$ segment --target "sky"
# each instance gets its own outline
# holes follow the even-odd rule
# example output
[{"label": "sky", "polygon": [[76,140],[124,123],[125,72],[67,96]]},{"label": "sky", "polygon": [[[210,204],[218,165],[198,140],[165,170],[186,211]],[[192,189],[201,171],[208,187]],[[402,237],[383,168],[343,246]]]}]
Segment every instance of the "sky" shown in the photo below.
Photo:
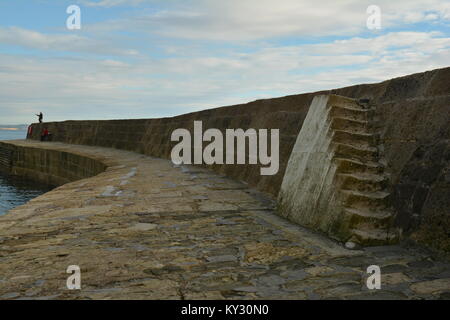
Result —
[{"label": "sky", "polygon": [[[74,0],[0,0],[0,124],[18,124],[36,122],[36,113],[43,112],[46,121],[90,119],[120,119],[165,117],[210,108],[248,102],[253,100],[382,81],[395,77],[450,66],[450,0],[413,0],[403,1],[381,0],[323,0],[319,1],[293,0]],[[69,30],[65,23],[70,15],[66,11],[71,4],[79,6],[81,14],[81,29]],[[381,29],[371,29],[367,26],[369,4],[380,7]]]}]

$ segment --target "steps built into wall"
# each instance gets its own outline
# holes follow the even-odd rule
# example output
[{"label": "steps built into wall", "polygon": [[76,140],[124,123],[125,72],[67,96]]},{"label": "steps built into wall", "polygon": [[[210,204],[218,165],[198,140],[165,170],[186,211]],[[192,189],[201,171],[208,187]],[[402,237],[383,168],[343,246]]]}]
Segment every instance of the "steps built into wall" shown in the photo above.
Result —
[{"label": "steps built into wall", "polygon": [[340,241],[350,241],[365,245],[376,245],[393,243],[399,239],[399,230],[392,228],[394,212],[390,206],[389,177],[385,170],[379,133],[374,130],[375,110],[368,105],[360,104],[357,100],[335,95],[319,95],[314,98],[290,157],[279,195],[279,214],[301,225],[323,232]]}]

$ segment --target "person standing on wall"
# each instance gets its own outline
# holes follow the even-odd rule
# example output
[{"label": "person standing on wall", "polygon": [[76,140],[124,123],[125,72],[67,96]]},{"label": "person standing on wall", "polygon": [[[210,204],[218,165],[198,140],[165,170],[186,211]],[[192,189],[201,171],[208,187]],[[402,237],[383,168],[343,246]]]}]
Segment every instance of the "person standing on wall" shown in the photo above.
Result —
[{"label": "person standing on wall", "polygon": [[37,117],[38,115],[39,123],[41,123],[43,122],[43,115],[41,111],[39,114],[36,114]]}]

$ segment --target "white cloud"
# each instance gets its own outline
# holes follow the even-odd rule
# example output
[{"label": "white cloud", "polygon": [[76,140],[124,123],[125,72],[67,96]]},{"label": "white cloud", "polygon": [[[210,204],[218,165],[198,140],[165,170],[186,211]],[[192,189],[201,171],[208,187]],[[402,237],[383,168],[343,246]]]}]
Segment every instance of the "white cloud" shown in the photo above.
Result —
[{"label": "white cloud", "polygon": [[[0,114],[14,122],[27,122],[36,111],[43,111],[49,120],[89,118],[131,118],[168,116],[205,108],[244,102],[255,99],[340,87],[365,82],[375,82],[412,73],[448,66],[450,54],[450,37],[442,31],[419,32],[409,31],[385,33],[394,25],[397,30],[410,23],[428,21],[429,25],[438,26],[450,17],[450,3],[436,0],[377,1],[382,11],[382,33],[370,32],[366,29],[366,8],[373,1],[359,0],[334,1],[328,0],[313,3],[303,0],[230,0],[222,1],[190,0],[174,2],[151,0],[84,0],[83,5],[107,8],[115,6],[157,3],[166,9],[150,13],[143,10],[136,16],[106,21],[92,25],[84,24],[80,32],[47,33],[16,27],[0,27],[0,44],[40,50],[40,54],[34,55],[34,51],[21,55],[0,54]],[[302,40],[311,38],[322,42],[310,44],[297,44]],[[341,40],[328,40],[330,35],[339,35]]]},{"label": "white cloud", "polygon": [[138,51],[131,49],[125,49],[119,48],[112,42],[99,39],[96,39],[71,33],[47,34],[17,27],[0,27],[0,43],[41,50],[80,52],[100,54],[125,55],[137,55]]},{"label": "white cloud", "polygon": [[92,118],[137,118],[167,116],[206,108],[243,102],[253,99],[335,88],[365,82],[376,82],[403,75],[447,66],[450,53],[450,38],[437,33],[411,32],[398,32],[371,38],[354,37],[344,41],[332,41],[327,43],[266,48],[250,53],[231,52],[220,57],[203,53],[197,55],[160,58],[141,57],[133,62],[115,59],[61,58],[57,59],[4,55],[0,55],[0,110],[1,114],[17,120],[13,122],[24,122],[33,117],[34,110],[43,111],[49,120]]},{"label": "white cloud", "polygon": [[80,0],[79,2],[84,5],[90,7],[105,7],[107,8],[116,6],[131,5],[137,5],[142,3],[146,1],[144,0],[100,0],[96,1],[84,0]]},{"label": "white cloud", "polygon": [[[167,8],[153,13],[106,23],[101,23],[94,27],[100,30],[133,29],[175,38],[226,41],[245,41],[278,37],[309,37],[354,35],[367,31],[366,22],[368,17],[366,10],[369,5],[373,4],[371,0],[348,0],[344,1],[324,0],[311,4],[312,0],[233,0],[221,1],[199,0],[190,0],[181,2],[170,2]],[[447,2],[439,0],[418,0],[402,1],[378,0],[376,4],[381,8],[382,20],[382,28],[386,28],[425,21],[434,21],[450,19],[450,6]]]}]

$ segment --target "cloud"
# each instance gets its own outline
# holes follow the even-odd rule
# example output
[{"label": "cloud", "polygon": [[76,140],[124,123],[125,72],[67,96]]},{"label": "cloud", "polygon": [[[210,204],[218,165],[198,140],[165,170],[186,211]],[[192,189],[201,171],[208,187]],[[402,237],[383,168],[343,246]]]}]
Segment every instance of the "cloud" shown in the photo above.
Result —
[{"label": "cloud", "polygon": [[194,56],[158,57],[141,57],[133,62],[119,59],[103,59],[63,57],[57,59],[24,56],[0,55],[0,111],[18,122],[26,122],[33,114],[33,110],[42,110],[50,120],[80,119],[139,118],[169,116],[206,108],[245,102],[256,99],[334,88],[365,82],[376,82],[403,75],[447,66],[450,53],[450,38],[436,32],[396,32],[372,38],[353,37],[347,40],[331,41],[325,43],[290,46],[265,47],[250,53],[233,51],[219,57],[204,51]]},{"label": "cloud", "polygon": [[34,49],[49,51],[79,52],[101,54],[124,55],[137,55],[138,51],[132,49],[118,48],[115,44],[110,41],[91,38],[88,37],[70,33],[52,34],[46,34],[32,30],[25,29],[17,27],[0,27],[0,43]]},{"label": "cloud", "polygon": [[[280,1],[266,0],[234,0],[220,1],[198,0],[188,0],[181,2],[171,3],[162,9],[130,18],[117,20],[108,24],[99,24],[96,28],[113,29],[140,30],[152,34],[157,34],[167,37],[183,39],[225,41],[250,41],[280,37],[299,37],[346,36],[355,35],[362,32],[367,32],[366,21],[368,17],[366,10],[373,2],[368,0],[349,0],[345,1],[323,0],[312,5],[310,0],[284,0]],[[407,3],[401,1],[379,0],[376,4],[380,7],[382,16],[382,29],[429,21],[441,21],[450,19],[450,5],[444,1],[436,0],[412,0]]]},{"label": "cloud", "polygon": [[117,6],[133,5],[137,5],[142,3],[146,1],[144,0],[101,0],[97,1],[81,0],[80,3],[86,6],[91,7],[105,7],[107,8]]},{"label": "cloud", "polygon": [[[373,2],[364,0],[328,1],[315,2],[299,0],[239,0],[215,1],[197,0],[173,1],[141,0],[112,0],[84,1],[82,11],[94,6],[96,11],[113,12],[107,8],[117,6],[150,4],[152,6],[129,11],[123,16],[114,15],[108,20],[94,24],[82,23],[82,30],[75,32],[32,30],[21,27],[0,27],[0,43],[4,49],[0,55],[0,113],[12,122],[27,122],[37,110],[44,112],[48,120],[80,119],[141,118],[169,116],[206,108],[245,102],[256,99],[334,88],[365,82],[376,82],[403,75],[448,66],[450,51],[450,35],[440,26],[450,18],[450,4],[435,0],[414,0],[403,2],[379,0],[377,4],[382,10],[382,29],[379,33],[366,30],[366,7]],[[407,27],[416,22],[426,23],[427,29]],[[20,50],[21,54],[14,54],[17,46],[30,50]],[[437,30],[424,32],[418,30]]]}]

